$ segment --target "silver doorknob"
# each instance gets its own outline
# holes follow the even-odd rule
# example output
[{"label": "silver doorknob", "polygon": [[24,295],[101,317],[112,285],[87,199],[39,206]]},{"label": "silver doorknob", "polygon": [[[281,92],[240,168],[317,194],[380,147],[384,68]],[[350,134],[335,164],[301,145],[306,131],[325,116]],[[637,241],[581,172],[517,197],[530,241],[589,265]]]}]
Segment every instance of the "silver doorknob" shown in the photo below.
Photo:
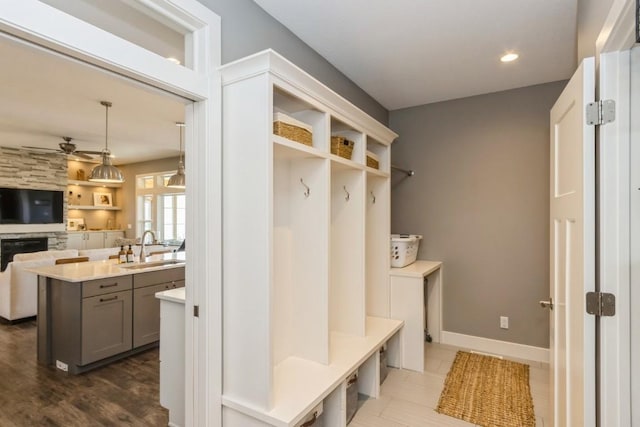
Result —
[{"label": "silver doorknob", "polygon": [[543,308],[548,308],[552,310],[553,310],[553,302],[552,298],[549,298],[549,301],[539,301],[540,306]]}]

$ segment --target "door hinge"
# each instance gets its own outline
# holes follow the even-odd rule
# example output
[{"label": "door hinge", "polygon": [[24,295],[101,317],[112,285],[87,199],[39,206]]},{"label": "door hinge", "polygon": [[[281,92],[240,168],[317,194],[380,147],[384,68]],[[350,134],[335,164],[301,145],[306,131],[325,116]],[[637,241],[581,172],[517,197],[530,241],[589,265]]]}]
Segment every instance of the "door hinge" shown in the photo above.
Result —
[{"label": "door hinge", "polygon": [[586,310],[588,314],[599,316],[615,316],[615,295],[609,293],[597,292],[588,292],[586,295]]},{"label": "door hinge", "polygon": [[586,107],[586,119],[587,125],[600,125],[613,122],[615,119],[615,100],[601,100],[594,102],[588,103]]},{"label": "door hinge", "polygon": [[198,305],[194,305],[193,308],[193,316],[195,317],[199,317],[199,307]]}]

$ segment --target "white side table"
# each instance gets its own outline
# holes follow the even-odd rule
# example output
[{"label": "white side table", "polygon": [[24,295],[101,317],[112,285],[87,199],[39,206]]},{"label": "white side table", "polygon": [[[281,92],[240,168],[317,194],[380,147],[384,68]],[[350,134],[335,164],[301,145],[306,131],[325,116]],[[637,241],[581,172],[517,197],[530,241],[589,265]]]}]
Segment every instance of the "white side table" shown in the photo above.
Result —
[{"label": "white side table", "polygon": [[[433,342],[440,342],[440,334],[442,326],[442,315],[441,311],[442,301],[442,262],[419,260],[403,268],[390,268],[390,306],[391,318],[405,321],[401,334],[402,368],[423,372],[424,368],[425,316],[428,330]],[[427,308],[425,314],[425,290],[424,281],[428,277],[428,284],[426,291]]]}]

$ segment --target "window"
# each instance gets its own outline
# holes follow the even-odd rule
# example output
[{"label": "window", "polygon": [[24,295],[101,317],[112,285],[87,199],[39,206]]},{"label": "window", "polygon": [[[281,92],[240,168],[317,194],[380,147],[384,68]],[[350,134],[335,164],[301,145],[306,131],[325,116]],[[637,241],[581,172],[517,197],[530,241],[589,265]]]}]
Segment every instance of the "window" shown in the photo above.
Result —
[{"label": "window", "polygon": [[137,217],[136,232],[139,237],[145,230],[152,230],[155,234],[157,240],[176,244],[181,244],[185,237],[186,231],[186,198],[183,190],[165,187],[166,182],[175,171],[136,175]]}]

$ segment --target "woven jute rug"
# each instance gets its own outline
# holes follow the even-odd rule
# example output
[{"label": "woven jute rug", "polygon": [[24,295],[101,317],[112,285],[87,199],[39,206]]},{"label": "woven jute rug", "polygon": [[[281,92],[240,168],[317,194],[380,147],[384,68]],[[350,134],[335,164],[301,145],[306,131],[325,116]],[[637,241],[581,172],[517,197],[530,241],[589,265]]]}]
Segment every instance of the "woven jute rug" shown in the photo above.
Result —
[{"label": "woven jute rug", "polygon": [[459,351],[447,376],[444,387],[435,411],[479,425],[487,427],[522,427],[535,426],[535,417],[529,383],[529,366],[525,364],[504,360],[498,358]]}]

